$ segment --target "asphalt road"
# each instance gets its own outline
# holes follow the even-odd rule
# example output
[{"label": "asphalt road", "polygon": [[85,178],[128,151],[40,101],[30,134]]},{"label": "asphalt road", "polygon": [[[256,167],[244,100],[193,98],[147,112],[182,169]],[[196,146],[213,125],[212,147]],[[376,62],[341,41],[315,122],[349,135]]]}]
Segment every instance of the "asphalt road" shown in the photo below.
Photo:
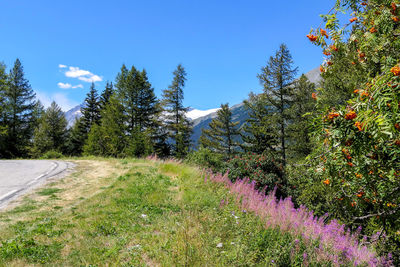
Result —
[{"label": "asphalt road", "polygon": [[71,163],[63,161],[45,160],[0,160],[0,208],[4,207],[12,200],[45,182],[47,179],[63,175],[68,169],[72,167]]}]

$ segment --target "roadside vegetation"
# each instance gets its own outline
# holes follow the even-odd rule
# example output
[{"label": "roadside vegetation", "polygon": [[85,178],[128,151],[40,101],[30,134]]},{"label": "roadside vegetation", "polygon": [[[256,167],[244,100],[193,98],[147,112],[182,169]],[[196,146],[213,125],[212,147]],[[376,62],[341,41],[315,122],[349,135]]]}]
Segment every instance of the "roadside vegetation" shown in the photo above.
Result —
[{"label": "roadside vegetation", "polygon": [[[19,206],[0,213],[0,266],[24,266],[32,264],[67,266],[91,265],[132,266],[201,266],[208,265],[219,266],[260,265],[279,266],[319,264],[325,266],[333,266],[332,257],[327,257],[328,252],[342,263],[354,263],[354,258],[348,261],[346,252],[325,251],[316,232],[313,238],[301,231],[288,231],[287,225],[274,223],[277,219],[267,215],[263,217],[243,198],[233,192],[231,187],[226,187],[227,177],[205,173],[194,167],[174,161],[127,159],[115,160],[96,159],[92,160],[77,160],[77,172],[66,178],[55,182],[26,197]],[[371,262],[379,260],[374,257],[374,251],[361,245],[363,258],[356,259],[362,264],[369,254]],[[101,166],[107,166],[102,176],[97,174],[98,179],[90,178],[90,173]],[[356,253],[358,246],[357,239],[349,236],[346,240]],[[281,213],[287,215],[293,211],[288,210],[276,202]],[[245,181],[241,181],[238,187],[255,186]],[[246,190],[249,196],[257,197],[257,191]],[[315,227],[299,221],[299,230],[303,227]],[[347,237],[344,232],[336,237]],[[75,182],[73,186],[65,184]]]}]

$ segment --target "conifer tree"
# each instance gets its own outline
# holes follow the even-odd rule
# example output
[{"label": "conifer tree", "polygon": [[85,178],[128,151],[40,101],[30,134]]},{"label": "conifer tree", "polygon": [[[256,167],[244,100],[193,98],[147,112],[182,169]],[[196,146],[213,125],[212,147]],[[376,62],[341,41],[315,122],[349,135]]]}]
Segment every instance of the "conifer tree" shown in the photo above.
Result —
[{"label": "conifer tree", "polygon": [[126,152],[130,155],[141,156],[154,152],[155,146],[160,152],[160,149],[165,151],[163,132],[161,131],[160,124],[160,117],[161,113],[160,106],[154,92],[154,90],[148,80],[147,74],[145,70],[141,71],[137,70],[133,65],[129,71],[128,71],[125,65],[123,65],[120,72],[117,77],[117,81],[116,85],[119,98],[124,108],[124,114],[127,124],[127,130],[129,138],[129,145]]},{"label": "conifer tree", "polygon": [[202,134],[200,138],[200,144],[205,147],[222,154],[227,154],[225,155],[230,156],[235,153],[240,143],[234,140],[239,136],[239,132],[237,128],[238,122],[232,122],[232,113],[230,109],[228,104],[222,104],[221,109],[217,111],[217,117],[211,121],[209,125],[210,129],[202,129]]},{"label": "conifer tree", "polygon": [[6,139],[6,146],[5,153],[9,157],[18,157],[25,156],[33,134],[32,121],[32,116],[35,103],[35,95],[28,81],[24,76],[23,68],[21,62],[17,59],[7,78],[7,84],[5,92],[6,106],[5,117],[8,127]]},{"label": "conifer tree", "polygon": [[293,84],[294,79],[298,69],[293,67],[293,62],[291,54],[285,44],[281,44],[281,45],[275,56],[270,58],[266,66],[262,68],[262,72],[258,75],[259,81],[263,84],[266,101],[267,106],[271,107],[273,112],[269,118],[272,125],[276,125],[278,128],[277,137],[280,143],[279,147],[284,166],[286,165],[287,159],[287,137],[288,139],[287,127],[290,117],[289,111],[292,104]]},{"label": "conifer tree", "polygon": [[100,111],[98,94],[96,89],[94,83],[92,83],[89,91],[85,100],[84,106],[81,110],[83,119],[83,123],[85,128],[85,130],[84,134],[88,134],[93,124],[98,124],[100,119]]},{"label": "conifer tree", "polygon": [[124,116],[124,108],[122,104],[120,104],[118,99],[115,94],[109,98],[109,103],[101,113],[102,118],[99,126],[94,126],[94,127],[89,134],[88,140],[84,148],[84,154],[118,157],[124,156],[127,146],[126,127]]},{"label": "conifer tree", "polygon": [[272,114],[272,109],[267,104],[265,94],[258,95],[251,93],[248,100],[244,102],[245,106],[248,111],[249,117],[243,127],[241,135],[243,142],[241,146],[244,151],[259,154],[265,154],[276,155],[276,147],[278,142],[277,135],[277,127],[270,122],[270,117]]},{"label": "conifer tree", "polygon": [[59,106],[53,101],[50,106],[39,120],[39,123],[36,128],[34,132],[33,144],[32,153],[36,156],[40,156],[41,154],[51,150],[61,152],[61,153],[65,152],[65,145],[67,137],[67,121],[64,114]]},{"label": "conifer tree", "polygon": [[83,151],[83,147],[86,141],[86,129],[83,121],[83,117],[79,117],[81,118],[76,118],[74,123],[72,127],[69,129],[68,136],[67,145],[67,149],[66,153],[70,155],[77,156],[81,155]]},{"label": "conifer tree", "polygon": [[315,101],[312,97],[313,92],[315,92],[315,85],[309,81],[305,75],[303,75],[296,81],[292,99],[292,106],[289,112],[291,116],[291,122],[288,126],[289,146],[289,153],[291,158],[295,160],[301,160],[311,153],[312,149],[311,139],[309,135],[311,132],[310,125],[311,127],[311,114],[315,108]]},{"label": "conifer tree", "polygon": [[7,130],[6,117],[5,110],[6,112],[6,100],[5,96],[6,90],[6,84],[7,80],[6,67],[3,63],[0,62],[0,158],[1,158],[5,157],[6,141]]},{"label": "conifer tree", "polygon": [[114,92],[114,88],[112,82],[107,82],[105,88],[100,97],[99,102],[99,108],[100,110],[104,110],[106,105],[109,103],[109,100],[111,96],[112,96]]},{"label": "conifer tree", "polygon": [[166,89],[163,92],[163,102],[164,108],[166,112],[166,119],[167,127],[169,131],[170,137],[173,141],[174,154],[178,157],[183,157],[189,151],[190,143],[190,136],[192,131],[192,127],[190,123],[185,114],[187,111],[189,109],[183,106],[183,102],[184,96],[183,89],[185,85],[186,77],[186,73],[183,67],[179,64],[176,69],[173,73],[174,76],[172,84]]}]

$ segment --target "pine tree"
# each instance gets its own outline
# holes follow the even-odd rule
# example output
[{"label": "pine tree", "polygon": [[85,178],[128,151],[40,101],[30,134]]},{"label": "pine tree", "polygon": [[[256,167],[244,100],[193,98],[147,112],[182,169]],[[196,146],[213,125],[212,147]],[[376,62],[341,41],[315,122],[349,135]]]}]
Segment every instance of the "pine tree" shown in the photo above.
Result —
[{"label": "pine tree", "polygon": [[6,156],[5,152],[6,148],[6,142],[7,130],[8,128],[6,122],[6,100],[5,96],[6,92],[6,84],[7,80],[6,67],[3,63],[0,62],[0,158],[2,158]]},{"label": "pine tree", "polygon": [[86,141],[87,136],[86,133],[86,129],[84,124],[83,117],[79,117],[81,118],[76,118],[74,123],[73,126],[69,129],[68,136],[66,153],[69,155],[77,156],[81,155],[83,151],[83,147]]},{"label": "pine tree", "polygon": [[290,110],[291,122],[288,127],[289,143],[290,143],[289,150],[290,157],[295,160],[301,160],[311,153],[312,149],[312,145],[309,134],[311,133],[311,119],[310,115],[315,109],[315,101],[312,97],[312,94],[315,90],[315,85],[309,81],[305,75],[302,75],[295,83],[292,106]]},{"label": "pine tree", "polygon": [[262,68],[262,72],[257,76],[264,87],[264,92],[266,99],[267,106],[272,107],[272,116],[270,116],[270,124],[278,126],[278,132],[277,137],[280,141],[280,145],[279,147],[284,166],[287,164],[287,137],[288,139],[287,127],[290,116],[289,111],[292,105],[293,83],[295,76],[297,72],[297,68],[293,68],[293,62],[291,54],[285,44],[281,44],[281,45],[275,56],[270,58],[266,66]]},{"label": "pine tree", "polygon": [[32,152],[35,156],[39,156],[44,153],[48,151],[57,151],[62,153],[65,152],[65,145],[67,137],[67,121],[64,114],[59,106],[53,101],[50,106],[39,120],[39,123],[34,132],[33,145]]},{"label": "pine tree", "polygon": [[125,155],[127,145],[126,128],[123,105],[119,103],[119,101],[115,94],[110,98],[109,103],[101,113],[102,118],[99,126],[94,126],[94,127],[89,134],[88,140],[84,148],[84,153],[91,155],[100,155],[105,156],[120,157]]},{"label": "pine tree", "polygon": [[35,95],[28,81],[24,76],[23,68],[19,59],[17,59],[8,76],[6,89],[5,92],[6,106],[5,119],[8,126],[6,141],[6,153],[8,157],[18,157],[25,156],[33,134],[32,121],[32,116],[35,103]]},{"label": "pine tree", "polygon": [[210,129],[203,129],[202,134],[200,138],[200,144],[205,147],[222,154],[229,156],[236,152],[239,145],[240,144],[234,140],[239,136],[239,132],[237,126],[240,122],[232,122],[232,113],[229,108],[229,104],[222,104],[220,109],[217,113],[217,117],[211,121],[209,125]]},{"label": "pine tree", "polygon": [[148,79],[146,71],[138,71],[133,65],[129,71],[128,71],[124,64],[120,72],[117,77],[117,81],[116,85],[119,98],[124,107],[124,114],[127,124],[127,130],[129,137],[129,145],[126,151],[130,155],[139,157],[153,152],[155,148],[164,150],[163,145],[163,134],[160,130],[159,126],[161,110],[153,89]]},{"label": "pine tree", "polygon": [[241,146],[244,151],[259,154],[265,154],[276,155],[276,147],[278,143],[277,134],[277,128],[270,121],[270,117],[272,113],[271,107],[267,106],[265,94],[258,95],[251,93],[248,100],[244,102],[245,106],[248,111],[249,117],[243,127],[243,131],[241,135],[243,142]]},{"label": "pine tree", "polygon": [[186,77],[186,73],[183,67],[179,64],[177,68],[173,73],[174,76],[172,84],[166,89],[163,92],[163,103],[166,114],[167,127],[169,131],[170,137],[173,141],[174,154],[178,157],[183,157],[189,151],[190,143],[190,137],[192,130],[191,124],[185,115],[188,109],[183,106],[183,100],[184,98],[183,89],[185,85]]},{"label": "pine tree", "polygon": [[107,82],[105,88],[100,97],[99,102],[99,107],[100,111],[105,109],[106,106],[109,102],[110,97],[112,96],[114,92],[114,88],[112,83],[111,82]]},{"label": "pine tree", "polygon": [[94,83],[92,83],[91,86],[84,103],[84,107],[81,109],[83,120],[83,124],[85,128],[85,130],[84,134],[88,134],[93,124],[98,124],[100,119],[100,111],[98,94],[96,89]]}]

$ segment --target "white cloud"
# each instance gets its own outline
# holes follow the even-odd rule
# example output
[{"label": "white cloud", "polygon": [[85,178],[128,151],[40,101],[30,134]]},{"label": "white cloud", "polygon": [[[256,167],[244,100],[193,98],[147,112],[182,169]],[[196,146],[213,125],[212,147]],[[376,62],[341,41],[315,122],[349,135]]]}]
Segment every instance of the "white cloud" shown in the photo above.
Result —
[{"label": "white cloud", "polygon": [[97,82],[102,81],[102,77],[99,76],[94,74],[89,71],[80,69],[81,68],[77,67],[70,66],[66,72],[65,71],[65,76],[71,78],[77,78],[82,81],[87,82]]},{"label": "white cloud", "polygon": [[64,89],[68,89],[73,88],[71,89],[82,88],[83,90],[83,85],[81,84],[76,85],[72,86],[72,85],[68,83],[64,83],[60,82],[57,84],[59,88]]},{"label": "white cloud", "polygon": [[59,68],[67,68],[67,66],[62,64],[59,64]]},{"label": "white cloud", "polygon": [[41,102],[44,106],[45,108],[49,107],[52,101],[55,101],[61,108],[64,112],[69,110],[74,107],[78,105],[78,103],[68,98],[67,94],[63,93],[55,93],[51,95],[49,95],[45,93],[40,91],[36,91],[36,95],[37,97]]},{"label": "white cloud", "polygon": [[102,78],[97,75],[93,75],[89,77],[78,77],[79,80],[86,82],[98,82],[102,81]]},{"label": "white cloud", "polygon": [[72,85],[68,83],[64,83],[60,82],[57,84],[59,88],[63,89],[67,89],[72,88]]}]

